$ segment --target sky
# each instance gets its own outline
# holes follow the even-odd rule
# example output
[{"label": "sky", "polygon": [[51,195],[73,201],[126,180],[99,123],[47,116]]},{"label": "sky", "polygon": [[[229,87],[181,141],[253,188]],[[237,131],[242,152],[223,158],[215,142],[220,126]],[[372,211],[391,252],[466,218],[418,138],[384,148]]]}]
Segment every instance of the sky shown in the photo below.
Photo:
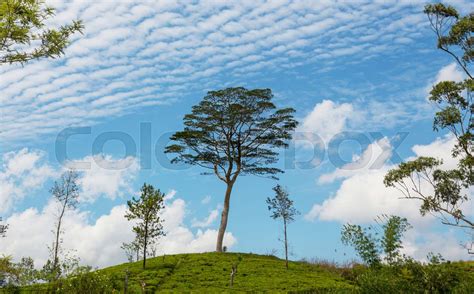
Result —
[{"label": "sky", "polygon": [[[216,177],[203,175],[201,168],[170,164],[171,157],[162,153],[171,134],[183,127],[182,118],[208,91],[237,86],[272,89],[278,107],[294,107],[299,124],[289,148],[281,151],[277,166],[285,171],[278,181],[252,176],[239,177],[232,194],[229,221],[224,242],[229,251],[282,255],[282,224],[270,218],[265,201],[277,183],[287,188],[300,214],[289,227],[291,259],[316,258],[342,262],[356,258],[355,252],[340,242],[340,229],[345,222],[370,226],[378,215],[392,214],[406,217],[413,227],[404,237],[404,253],[423,261],[429,252],[441,253],[445,258],[453,260],[470,258],[461,244],[471,241],[463,232],[440,224],[433,216],[421,217],[417,201],[400,199],[399,191],[383,186],[383,176],[399,162],[423,155],[443,158],[446,169],[457,165],[450,155],[455,140],[445,132],[433,132],[432,121],[436,109],[427,100],[432,85],[443,80],[463,80],[463,74],[450,57],[437,50],[435,37],[423,12],[425,2],[413,1],[95,1],[46,1],[57,9],[56,16],[47,25],[57,26],[78,18],[84,21],[84,34],[75,34],[64,56],[58,59],[33,61],[25,65],[1,65],[0,73],[0,214],[10,227],[6,238],[0,239],[0,252],[19,258],[30,255],[40,267],[47,259],[57,207],[48,190],[64,170],[73,167],[79,169],[80,205],[66,215],[63,243],[64,251],[78,256],[83,264],[102,267],[127,261],[120,244],[133,240],[132,224],[124,218],[126,200],[137,194],[145,181],[166,193],[164,217],[167,235],[160,240],[156,250],[159,254],[214,251],[225,187]],[[468,1],[449,1],[464,14],[473,10],[474,5]],[[468,202],[465,207],[468,216],[474,214],[474,205]]]}]

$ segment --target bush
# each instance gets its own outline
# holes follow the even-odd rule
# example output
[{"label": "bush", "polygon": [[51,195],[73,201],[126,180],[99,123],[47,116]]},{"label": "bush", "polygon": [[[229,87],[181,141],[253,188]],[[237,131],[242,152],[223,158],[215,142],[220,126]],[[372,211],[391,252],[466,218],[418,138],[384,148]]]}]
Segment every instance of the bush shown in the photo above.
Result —
[{"label": "bush", "polygon": [[67,278],[63,278],[48,284],[38,284],[27,287],[24,290],[35,292],[48,293],[67,293],[76,294],[88,293],[92,294],[113,293],[119,287],[107,276],[98,272],[88,272]]},{"label": "bush", "polygon": [[383,267],[369,269],[357,277],[356,281],[361,293],[458,293],[474,293],[474,276],[468,269],[456,264],[447,262],[423,264],[413,260],[407,260],[395,266],[384,265]]}]

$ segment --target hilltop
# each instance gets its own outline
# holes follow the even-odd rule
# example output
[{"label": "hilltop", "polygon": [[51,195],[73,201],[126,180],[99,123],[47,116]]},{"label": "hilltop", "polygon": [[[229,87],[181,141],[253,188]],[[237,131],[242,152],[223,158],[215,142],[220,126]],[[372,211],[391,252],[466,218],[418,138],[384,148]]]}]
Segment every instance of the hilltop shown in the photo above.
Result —
[{"label": "hilltop", "polygon": [[[327,290],[338,290],[337,292],[350,292],[353,286],[338,274],[320,266],[302,262],[290,262],[288,271],[285,267],[285,261],[273,256],[233,253],[202,253],[198,254],[182,254],[161,256],[147,260],[147,268],[143,271],[141,262],[127,263],[102,269],[94,272],[98,283],[111,283],[115,289],[123,290],[126,275],[128,271],[128,287],[129,293],[141,293],[141,286],[144,282],[146,291],[152,293],[156,291],[199,292],[265,291],[272,292],[327,292]],[[230,287],[230,274],[234,263],[238,263],[238,269],[234,281],[233,287]],[[47,290],[48,285],[35,285],[37,286],[23,288],[24,292]]]}]

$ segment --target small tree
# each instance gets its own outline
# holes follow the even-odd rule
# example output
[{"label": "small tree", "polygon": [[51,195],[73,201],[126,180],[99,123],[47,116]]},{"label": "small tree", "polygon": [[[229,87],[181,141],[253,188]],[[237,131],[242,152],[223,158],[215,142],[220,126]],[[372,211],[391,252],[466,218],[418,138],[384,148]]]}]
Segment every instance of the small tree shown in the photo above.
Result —
[{"label": "small tree", "polygon": [[300,213],[295,209],[293,205],[293,200],[289,199],[289,195],[287,191],[279,185],[278,185],[273,188],[275,192],[275,196],[272,198],[267,198],[266,202],[268,206],[268,210],[272,212],[271,216],[273,219],[277,219],[281,218],[283,222],[284,242],[285,257],[286,263],[286,267],[288,270],[288,244],[287,229],[287,225],[293,221],[295,216]]},{"label": "small tree", "polygon": [[402,247],[402,238],[404,233],[411,227],[406,218],[402,218],[398,216],[393,216],[389,217],[384,215],[385,216],[379,217],[379,223],[383,230],[383,235],[380,241],[382,249],[385,254],[385,259],[388,264],[394,264],[399,259],[400,255],[400,249],[404,248]]},{"label": "small tree", "polygon": [[56,181],[50,191],[56,201],[59,205],[59,213],[57,216],[55,228],[53,231],[55,238],[51,249],[52,253],[52,260],[49,267],[50,268],[53,279],[57,279],[61,274],[59,258],[60,249],[62,241],[61,239],[63,219],[66,211],[69,209],[74,209],[77,207],[79,194],[79,187],[77,183],[78,177],[78,173],[71,170],[62,174],[60,181]]},{"label": "small tree", "polygon": [[127,201],[128,210],[125,216],[128,220],[138,220],[138,223],[132,228],[140,245],[140,247],[143,251],[143,268],[145,270],[148,245],[152,244],[158,237],[165,235],[162,223],[164,222],[160,216],[160,212],[164,209],[164,198],[165,194],[160,192],[160,190],[156,190],[152,185],[148,185],[145,183],[141,189],[141,194],[139,199],[133,197],[131,201]]},{"label": "small tree", "polygon": [[138,240],[135,240],[130,243],[122,243],[121,249],[123,249],[128,261],[131,262],[140,260],[140,245]]},{"label": "small tree", "polygon": [[30,285],[35,283],[38,279],[39,278],[39,274],[37,270],[35,269],[34,264],[34,260],[30,257],[23,257],[20,262],[17,266],[19,270],[19,284],[22,286]]},{"label": "small tree", "polygon": [[371,228],[363,228],[359,225],[349,224],[345,224],[342,229],[341,236],[342,244],[354,247],[355,250],[364,263],[370,266],[378,266],[381,261],[379,255],[379,249],[377,245],[377,240],[371,232]]},{"label": "small tree", "polygon": [[211,171],[205,174],[213,173],[226,184],[226,188],[220,224],[217,238],[216,251],[222,252],[224,235],[227,226],[232,189],[239,175],[255,175],[275,177],[275,175],[284,171],[270,165],[278,161],[276,148],[288,147],[287,141],[292,138],[292,131],[296,128],[297,124],[293,117],[294,109],[290,108],[277,109],[272,101],[273,95],[270,89],[256,89],[250,90],[241,87],[209,92],[198,105],[193,106],[191,114],[184,115],[184,130],[174,134],[170,139],[176,143],[166,148],[166,153],[176,153],[177,157],[172,160],[173,163],[181,162],[202,167]]},{"label": "small tree", "polygon": [[54,14],[55,10],[49,6],[45,6],[43,0],[2,0],[0,3],[0,64],[13,63],[24,63],[30,60],[46,57],[55,58],[64,54],[64,50],[69,44],[69,40],[72,35],[77,32],[82,32],[83,26],[81,20],[73,20],[71,24],[62,26],[58,29],[48,28],[45,24]]},{"label": "small tree", "polygon": [[344,245],[353,246],[359,256],[360,256],[364,263],[372,267],[376,267],[380,265],[382,260],[381,253],[385,254],[384,260],[391,265],[395,264],[401,256],[400,253],[400,249],[403,248],[401,239],[406,231],[411,228],[407,220],[398,216],[385,216],[379,217],[377,221],[383,231],[383,236],[380,238],[377,231],[374,227],[363,228],[359,225],[347,224],[344,225],[341,233],[341,239]]},{"label": "small tree", "polygon": [[452,151],[452,157],[460,160],[457,168],[450,170],[441,169],[442,160],[429,157],[420,157],[412,161],[401,163],[398,167],[388,172],[384,180],[385,186],[398,188],[406,199],[415,199],[421,201],[420,213],[424,215],[428,213],[434,214],[442,219],[443,224],[471,229],[471,234],[474,230],[474,222],[463,209],[463,203],[470,201],[472,197],[468,191],[474,183],[474,119],[473,115],[474,105],[472,94],[474,90],[474,80],[469,67],[474,58],[474,44],[472,35],[474,31],[474,13],[461,17],[453,7],[438,3],[426,5],[424,11],[427,15],[437,38],[437,48],[451,55],[467,76],[465,80],[460,82],[448,81],[442,81],[435,85],[430,93],[429,99],[438,107],[439,111],[435,114],[433,126],[434,131],[447,130],[456,138],[456,143]]}]

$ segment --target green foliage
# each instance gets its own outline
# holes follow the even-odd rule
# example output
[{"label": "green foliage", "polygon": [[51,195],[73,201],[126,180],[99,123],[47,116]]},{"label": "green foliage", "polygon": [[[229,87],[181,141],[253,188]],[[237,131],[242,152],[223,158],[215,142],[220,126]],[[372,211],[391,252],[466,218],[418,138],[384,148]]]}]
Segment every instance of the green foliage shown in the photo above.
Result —
[{"label": "green foliage", "polygon": [[162,222],[164,222],[159,213],[164,209],[164,193],[160,192],[160,189],[156,190],[152,185],[148,185],[145,183],[141,189],[141,194],[139,199],[133,197],[131,201],[127,201],[128,210],[125,216],[128,220],[138,220],[139,222],[133,227],[133,231],[135,232],[139,247],[143,249],[143,269],[146,266],[147,248],[151,244],[159,237],[164,235]]},{"label": "green foliage", "polygon": [[58,260],[58,264],[56,266],[52,260],[47,260],[47,261],[41,270],[37,272],[38,279],[46,281],[54,281],[60,277],[64,278],[81,274],[87,272],[91,270],[91,266],[81,266],[79,258],[73,255],[66,254],[62,259]]},{"label": "green foliage", "polygon": [[65,48],[69,45],[69,40],[74,33],[78,32],[82,32],[83,26],[81,20],[73,20],[71,24],[65,25],[58,28],[48,28],[45,23],[49,21],[54,15],[55,10],[51,7],[45,5],[43,0],[2,0],[0,3],[0,64],[11,63],[24,63],[30,60],[46,57],[51,58],[55,58],[61,56],[64,52]]},{"label": "green foliage", "polygon": [[[412,161],[400,164],[397,168],[389,171],[384,180],[385,186],[398,188],[403,194],[405,198],[421,200],[422,204],[420,208],[421,214],[434,213],[438,215],[445,224],[474,229],[474,221],[468,218],[463,210],[463,203],[470,200],[470,196],[466,191],[474,184],[474,119],[473,115],[474,105],[472,94],[474,90],[474,82],[470,67],[474,57],[474,13],[461,17],[455,8],[440,3],[426,5],[424,11],[427,15],[438,40],[438,48],[452,56],[468,77],[462,82],[442,81],[435,85],[431,91],[429,99],[440,109],[435,115],[433,125],[434,131],[447,130],[457,139],[451,155],[459,160],[458,168],[451,170],[443,170],[441,166],[442,162],[434,158],[420,157]],[[422,186],[429,186],[433,189],[423,189]]]},{"label": "green foliage", "polygon": [[385,216],[385,215],[378,218],[378,222],[383,231],[382,237],[377,236],[379,235],[374,227],[363,228],[359,225],[348,224],[344,225],[341,234],[341,239],[343,244],[353,246],[357,253],[361,258],[365,264],[375,268],[380,267],[382,259],[381,253],[385,254],[384,260],[387,264],[392,265],[396,264],[401,260],[400,249],[403,248],[401,239],[406,231],[411,228],[407,220],[398,216]]},{"label": "green foliage", "polygon": [[300,213],[294,208],[293,204],[293,200],[290,199],[288,192],[284,188],[277,184],[273,189],[276,195],[272,198],[268,197],[266,201],[268,206],[268,210],[272,212],[271,217],[275,219],[281,218],[285,223],[289,223],[293,221],[295,216]]},{"label": "green foliage", "polygon": [[267,166],[278,161],[277,152],[273,148],[288,147],[287,141],[292,137],[291,133],[298,124],[293,117],[294,109],[290,108],[277,109],[272,101],[273,95],[270,89],[256,89],[250,90],[241,87],[209,92],[198,105],[193,106],[191,114],[187,114],[184,118],[185,129],[174,134],[171,138],[176,143],[166,148],[166,153],[176,153],[177,157],[172,162],[182,162],[193,165],[197,165],[211,170],[222,180],[227,183],[235,181],[236,177],[241,174],[274,175],[283,171],[279,169]]},{"label": "green foliage", "polygon": [[25,285],[29,285],[34,283],[38,280],[39,276],[38,270],[35,269],[34,264],[34,260],[30,257],[23,257],[20,262],[20,263],[17,264],[18,272],[18,283],[23,286]]},{"label": "green foliage", "polygon": [[396,266],[383,266],[376,269],[370,268],[362,272],[357,276],[356,281],[360,293],[458,293],[473,293],[474,289],[474,265],[466,263],[432,263],[425,264],[409,259],[407,259]]},{"label": "green foliage", "polygon": [[403,248],[401,239],[406,231],[411,228],[411,227],[406,218],[402,218],[398,216],[393,216],[389,217],[385,216],[379,219],[384,222],[382,223],[383,235],[380,241],[380,244],[385,254],[385,259],[388,264],[394,264],[401,258],[399,250]]},{"label": "green foliage", "polygon": [[[438,48],[451,54],[454,56],[450,47],[453,46],[462,50],[463,54],[461,58],[455,57],[457,61],[465,65],[473,60],[474,56],[474,46],[472,34],[474,31],[474,13],[461,17],[455,8],[451,6],[447,6],[438,2],[437,4],[427,4],[424,11],[427,15],[433,29],[437,35],[438,41]],[[450,26],[449,31],[445,28]]]},{"label": "green foliage", "polygon": [[[80,294],[87,293],[94,294],[113,293],[117,293],[116,289],[120,288],[115,283],[111,277],[100,272],[84,272],[77,275],[66,278],[62,278],[48,284],[37,284],[21,288],[19,293],[51,293]],[[136,294],[140,292],[132,292]]]},{"label": "green foliage", "polygon": [[19,273],[18,269],[13,262],[11,256],[1,256],[0,259],[0,284],[13,284],[17,283],[18,279]]},{"label": "green foliage", "polygon": [[[283,269],[284,261],[275,257],[251,254],[229,253],[202,253],[200,254],[188,254],[170,255],[165,258],[159,257],[150,259],[146,270],[142,269],[140,262],[122,264],[93,272],[84,272],[66,279],[62,278],[53,283],[30,285],[20,289],[12,287],[12,292],[4,291],[0,289],[0,293],[13,293],[19,290],[24,293],[123,293],[127,274],[128,293],[139,293],[170,292],[178,293],[187,292],[203,293],[242,292],[294,293],[298,292],[305,293],[474,293],[474,262],[445,262],[440,256],[429,256],[429,263],[422,263],[406,258],[393,265],[382,264],[378,267],[368,267],[356,264],[343,267],[322,263],[292,262],[289,270]],[[231,288],[229,285],[230,269],[238,263],[238,273]]]},{"label": "green foliage", "polygon": [[379,255],[379,251],[376,237],[370,232],[371,228],[362,228],[360,225],[346,224],[343,227],[341,234],[341,238],[342,242],[346,245],[353,246],[357,253],[365,264],[375,267],[379,265],[381,261]]}]

